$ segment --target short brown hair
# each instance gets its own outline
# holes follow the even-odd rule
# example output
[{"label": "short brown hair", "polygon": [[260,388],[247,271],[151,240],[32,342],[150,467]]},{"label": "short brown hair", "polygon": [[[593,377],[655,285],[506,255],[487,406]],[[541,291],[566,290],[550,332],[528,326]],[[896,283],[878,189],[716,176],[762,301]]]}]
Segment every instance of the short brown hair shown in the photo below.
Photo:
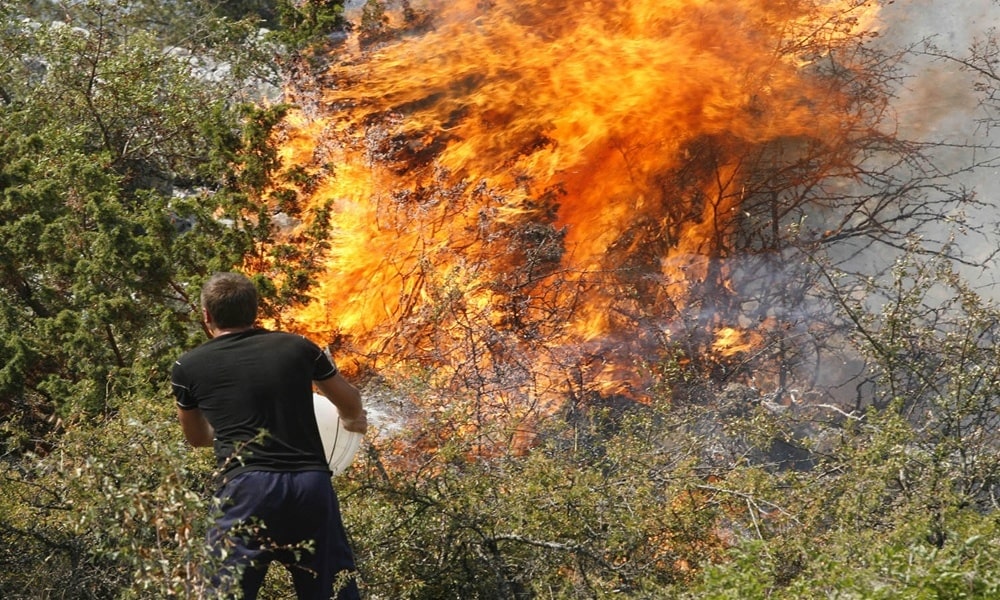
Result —
[{"label": "short brown hair", "polygon": [[215,325],[221,329],[252,326],[256,319],[258,304],[258,294],[254,282],[244,275],[232,272],[220,272],[211,276],[202,287],[201,296],[202,307],[207,311]]}]

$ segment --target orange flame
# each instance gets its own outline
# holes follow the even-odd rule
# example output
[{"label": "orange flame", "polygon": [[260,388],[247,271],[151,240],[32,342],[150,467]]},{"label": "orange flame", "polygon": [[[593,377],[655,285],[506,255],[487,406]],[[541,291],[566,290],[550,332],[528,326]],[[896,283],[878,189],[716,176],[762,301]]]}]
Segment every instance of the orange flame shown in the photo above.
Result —
[{"label": "orange flame", "polygon": [[730,356],[742,352],[746,352],[754,349],[761,343],[761,336],[755,332],[749,331],[743,331],[730,327],[723,327],[716,332],[716,338],[712,345],[713,349],[720,354],[726,356]]},{"label": "orange flame", "polygon": [[[862,116],[824,70],[835,49],[855,42],[874,25],[877,3],[854,0],[604,0],[582,3],[559,0],[463,0],[426,6],[426,28],[374,49],[349,51],[320,79],[324,92],[319,107],[290,114],[281,139],[283,164],[310,174],[310,183],[298,192],[304,209],[331,204],[332,242],[313,302],[286,312],[282,325],[319,340],[337,340],[376,369],[387,370],[412,358],[452,385],[470,385],[461,369],[505,369],[534,396],[565,387],[571,370],[592,389],[620,393],[634,386],[638,371],[633,344],[659,345],[681,312],[726,289],[725,258],[731,254],[752,155],[780,143],[788,161],[806,160],[821,148],[837,146],[857,134]],[[736,347],[717,340],[717,349]]]}]

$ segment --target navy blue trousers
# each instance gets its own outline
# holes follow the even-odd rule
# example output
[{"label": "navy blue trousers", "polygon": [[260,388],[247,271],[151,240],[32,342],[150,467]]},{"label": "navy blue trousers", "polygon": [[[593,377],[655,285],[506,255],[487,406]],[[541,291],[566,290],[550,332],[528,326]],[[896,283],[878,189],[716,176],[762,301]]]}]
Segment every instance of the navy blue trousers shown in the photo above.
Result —
[{"label": "navy blue trousers", "polygon": [[356,569],[354,557],[348,543],[337,498],[328,472],[316,471],[290,473],[280,472],[251,471],[239,475],[224,485],[216,495],[221,501],[222,514],[209,531],[209,541],[223,565],[212,579],[218,589],[225,593],[237,581],[246,600],[255,600],[271,562],[277,561],[289,568],[298,600],[358,600],[360,596],[353,574]]}]

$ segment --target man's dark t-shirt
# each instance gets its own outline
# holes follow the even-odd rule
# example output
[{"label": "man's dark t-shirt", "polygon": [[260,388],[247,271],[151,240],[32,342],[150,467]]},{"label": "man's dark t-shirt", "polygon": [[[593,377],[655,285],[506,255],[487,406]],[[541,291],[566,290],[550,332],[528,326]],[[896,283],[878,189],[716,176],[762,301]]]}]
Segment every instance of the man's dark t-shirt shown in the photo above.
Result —
[{"label": "man's dark t-shirt", "polygon": [[219,470],[226,480],[244,471],[298,471],[329,470],[316,421],[313,402],[312,382],[334,376],[338,369],[320,348],[302,336],[262,329],[252,329],[218,336],[184,354],[175,362],[172,372],[172,385],[178,407],[184,410],[199,408],[215,431],[214,448]]}]

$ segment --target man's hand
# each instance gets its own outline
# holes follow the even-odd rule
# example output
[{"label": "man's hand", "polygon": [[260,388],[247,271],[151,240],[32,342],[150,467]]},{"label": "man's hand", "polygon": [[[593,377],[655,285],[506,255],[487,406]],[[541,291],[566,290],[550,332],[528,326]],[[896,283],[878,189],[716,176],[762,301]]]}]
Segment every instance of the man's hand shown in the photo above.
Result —
[{"label": "man's hand", "polygon": [[362,434],[366,433],[368,425],[367,420],[367,413],[362,408],[360,416],[349,418],[340,417],[341,423],[345,430]]},{"label": "man's hand", "polygon": [[319,391],[331,401],[337,407],[343,427],[348,431],[364,434],[368,429],[367,414],[362,405],[360,392],[339,373],[329,378],[315,382]]}]

